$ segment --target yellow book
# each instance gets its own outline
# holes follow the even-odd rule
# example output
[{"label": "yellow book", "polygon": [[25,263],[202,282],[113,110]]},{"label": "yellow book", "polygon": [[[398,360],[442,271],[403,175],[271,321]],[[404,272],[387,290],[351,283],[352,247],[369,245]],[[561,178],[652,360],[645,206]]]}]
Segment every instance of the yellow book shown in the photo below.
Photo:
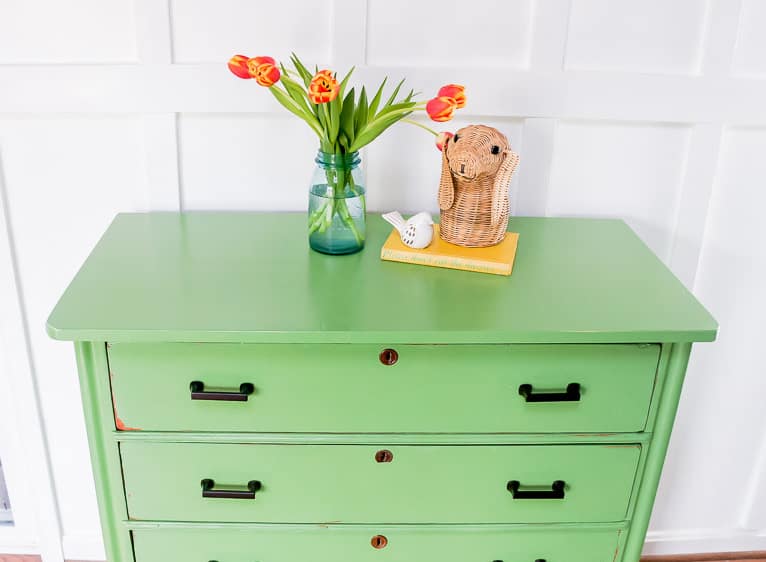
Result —
[{"label": "yellow book", "polygon": [[381,259],[383,260],[470,271],[508,276],[511,275],[519,237],[518,233],[508,232],[502,242],[494,246],[481,248],[469,248],[451,244],[441,239],[439,235],[439,225],[434,225],[434,239],[430,246],[424,249],[414,249],[407,246],[403,243],[397,230],[393,229],[381,250]]}]

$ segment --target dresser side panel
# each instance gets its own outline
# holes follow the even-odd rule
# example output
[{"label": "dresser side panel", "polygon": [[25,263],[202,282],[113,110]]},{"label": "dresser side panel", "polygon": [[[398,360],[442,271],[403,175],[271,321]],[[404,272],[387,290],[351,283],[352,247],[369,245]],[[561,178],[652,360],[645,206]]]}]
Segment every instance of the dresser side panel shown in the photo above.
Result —
[{"label": "dresser side panel", "polygon": [[632,520],[622,562],[639,562],[653,507],[679,401],[691,349],[691,343],[674,343],[670,348],[667,365],[657,408],[652,437],[649,443],[643,473],[638,482],[638,487]]},{"label": "dresser side panel", "polygon": [[84,413],[103,536],[104,544],[108,562],[133,562],[134,558],[130,534],[121,524],[122,520],[127,519],[127,515],[118,445],[112,436],[114,425],[108,365],[105,342],[76,342],[75,347]]}]

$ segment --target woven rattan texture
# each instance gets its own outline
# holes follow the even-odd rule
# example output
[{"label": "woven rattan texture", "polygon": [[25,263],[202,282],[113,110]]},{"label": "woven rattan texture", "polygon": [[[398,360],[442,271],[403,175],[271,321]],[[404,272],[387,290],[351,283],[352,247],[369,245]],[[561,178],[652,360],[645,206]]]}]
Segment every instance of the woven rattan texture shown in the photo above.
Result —
[{"label": "woven rattan texture", "polygon": [[448,140],[443,149],[442,168],[439,190],[439,203],[441,211],[440,235],[445,241],[458,245],[470,247],[482,247],[496,245],[504,239],[510,212],[508,186],[519,161],[518,155],[511,151],[507,138],[496,129],[482,125],[471,125],[458,131],[453,139]]}]

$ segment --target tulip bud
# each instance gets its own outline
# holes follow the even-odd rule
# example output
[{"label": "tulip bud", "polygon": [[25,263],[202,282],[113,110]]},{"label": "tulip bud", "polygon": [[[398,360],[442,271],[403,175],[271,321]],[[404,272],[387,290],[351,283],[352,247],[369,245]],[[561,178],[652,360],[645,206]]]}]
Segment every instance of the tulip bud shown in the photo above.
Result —
[{"label": "tulip bud", "polygon": [[241,55],[235,55],[229,60],[228,65],[229,70],[234,74],[240,78],[245,79],[251,78],[248,68],[248,57]]},{"label": "tulip bud", "polygon": [[426,106],[426,111],[431,119],[438,122],[445,122],[451,120],[454,114],[457,104],[454,98],[442,96],[431,99]]},{"label": "tulip bud", "polygon": [[446,144],[447,140],[453,137],[454,135],[453,133],[444,131],[438,134],[436,138],[435,144],[438,150],[441,152],[443,151]]},{"label": "tulip bud", "polygon": [[457,84],[449,84],[441,87],[436,97],[450,97],[456,100],[458,110],[459,109],[464,107],[466,103],[465,87]]}]

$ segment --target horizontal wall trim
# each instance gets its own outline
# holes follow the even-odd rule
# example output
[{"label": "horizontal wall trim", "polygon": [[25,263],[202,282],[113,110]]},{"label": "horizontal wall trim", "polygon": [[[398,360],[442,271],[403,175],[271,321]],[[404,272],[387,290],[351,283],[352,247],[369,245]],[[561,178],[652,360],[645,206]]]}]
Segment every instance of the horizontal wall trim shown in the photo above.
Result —
[{"label": "horizontal wall trim", "polygon": [[[739,78],[577,71],[560,72],[428,69],[399,67],[359,67],[354,78],[373,86],[386,76],[407,76],[411,85],[423,91],[425,100],[444,82],[460,82],[468,85],[469,103],[462,115],[481,117],[489,116],[661,122],[672,123],[723,122],[731,125],[766,126],[766,80]],[[235,79],[222,64],[89,65],[0,66],[0,113],[151,113],[198,112],[203,113],[282,112],[276,101],[253,82]]]}]

